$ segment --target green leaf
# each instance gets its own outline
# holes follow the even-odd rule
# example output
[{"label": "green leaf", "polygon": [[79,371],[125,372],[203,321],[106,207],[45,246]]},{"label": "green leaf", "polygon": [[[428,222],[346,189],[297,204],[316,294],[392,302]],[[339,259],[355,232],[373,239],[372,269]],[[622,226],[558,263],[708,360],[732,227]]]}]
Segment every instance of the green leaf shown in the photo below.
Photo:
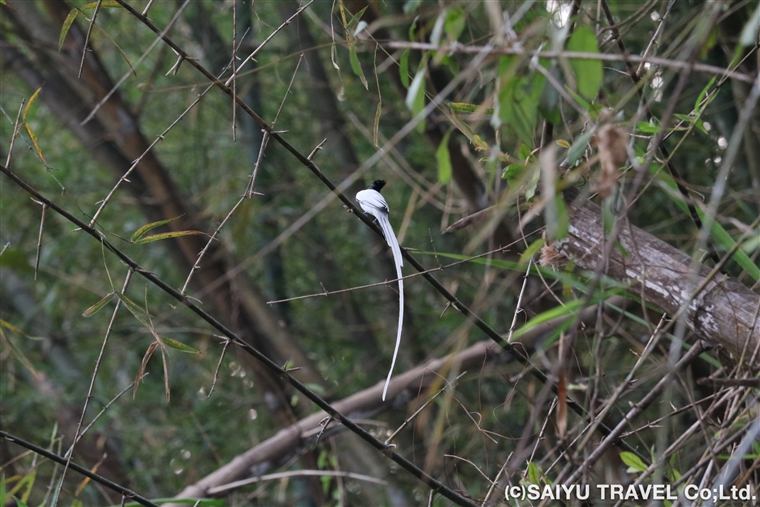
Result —
[{"label": "green leaf", "polygon": [[364,74],[357,56],[356,51],[355,45],[351,44],[349,46],[350,57],[350,61],[352,69],[354,73],[360,80],[367,91],[368,89],[368,83]]},{"label": "green leaf", "polygon": [[449,138],[451,133],[450,129],[444,136],[439,146],[436,151],[436,157],[438,169],[438,181],[443,184],[447,184],[451,181],[452,175],[452,167],[448,145]]},{"label": "green leaf", "polygon": [[528,179],[524,195],[526,200],[532,199],[535,194],[536,189],[540,180],[541,173],[540,168],[536,165],[531,165],[529,168],[531,172]]},{"label": "green leaf", "polygon": [[367,5],[363,8],[354,15],[352,17],[347,23],[345,28],[347,32],[352,32],[354,28],[357,24],[368,7]]},{"label": "green leaf", "polygon": [[629,467],[628,471],[629,473],[642,472],[646,471],[648,467],[646,465],[637,455],[631,452],[624,451],[620,453],[620,457],[623,462]]},{"label": "green leaf", "polygon": [[181,218],[182,215],[176,217],[147,224],[137,230],[132,236],[130,240],[131,242],[135,242],[139,240],[148,232],[153,229],[167,224]]},{"label": "green leaf", "polygon": [[568,162],[570,166],[574,165],[575,163],[585,150],[589,143],[591,138],[594,134],[594,129],[590,129],[577,138],[570,148],[567,156]]},{"label": "green leaf", "polygon": [[661,131],[660,126],[653,124],[649,122],[638,122],[636,128],[637,132],[647,134],[655,134]]},{"label": "green leaf", "polygon": [[508,164],[505,168],[502,175],[502,179],[506,179],[511,186],[518,180],[525,170],[525,166],[521,164]]},{"label": "green leaf", "polygon": [[[569,219],[565,203],[561,195],[555,195],[553,201],[554,205],[550,208],[553,209],[553,215],[550,220],[547,215],[547,227],[546,231],[547,239],[552,240],[560,240],[566,238],[569,233]],[[550,209],[548,206],[547,211]]]},{"label": "green leaf", "polygon": [[161,240],[194,235],[200,235],[205,234],[200,231],[190,230],[184,231],[175,231],[157,234],[143,237],[133,243],[138,245]]},{"label": "green leaf", "polygon": [[[407,106],[411,111],[414,117],[425,108],[425,89],[424,85],[425,69],[423,65],[417,72],[409,88],[405,102]],[[417,131],[424,132],[424,121],[418,125]]]},{"label": "green leaf", "polygon": [[176,340],[166,337],[162,337],[162,341],[166,346],[185,353],[195,354],[199,354],[200,351],[190,346]]},{"label": "green leaf", "polygon": [[464,9],[460,7],[455,7],[457,8],[448,9],[445,16],[444,31],[451,42],[458,40],[465,27],[466,22]]},{"label": "green leaf", "polygon": [[540,484],[540,480],[541,474],[538,468],[532,460],[528,466],[527,477],[529,482],[536,485]]},{"label": "green leaf", "polygon": [[537,119],[537,102],[526,90],[527,80],[522,77],[513,77],[503,86],[499,92],[499,110],[501,122],[512,127],[520,139],[527,144],[533,144],[533,132]]},{"label": "green leaf", "polygon": [[111,301],[114,295],[114,292],[110,292],[100,300],[86,310],[82,315],[83,317],[88,318],[92,316],[103,308],[108,303]]},{"label": "green leaf", "polygon": [[378,146],[379,126],[382,110],[382,101],[379,101],[376,107],[376,111],[373,124],[373,142],[375,146]]},{"label": "green leaf", "polygon": [[409,75],[409,48],[404,49],[400,57],[399,69],[401,84],[408,90],[410,82]]},{"label": "green leaf", "polygon": [[524,251],[519,260],[518,265],[523,265],[527,264],[528,260],[532,258],[545,244],[545,240],[543,238],[539,238],[529,245],[529,247]]},{"label": "green leaf", "polygon": [[525,144],[521,144],[518,150],[518,156],[520,160],[526,163],[533,161],[535,161],[535,158],[532,158],[532,151],[531,147]]},{"label": "green leaf", "polygon": [[78,14],[78,9],[72,9],[64,21],[59,39],[59,46],[58,51],[60,52],[66,37],[68,33]]},{"label": "green leaf", "polygon": [[709,81],[706,86],[702,89],[695,102],[694,108],[694,112],[697,113],[704,109],[708,104],[702,105],[701,104],[704,98],[715,82],[716,80],[716,76],[713,76]]},{"label": "green leaf", "polygon": [[[603,66],[601,60],[595,59],[570,59],[570,64],[574,72],[577,82],[578,92],[582,95],[591,100],[595,99],[603,82]],[[575,29],[567,44],[568,51],[576,52],[595,53],[599,53],[595,32],[589,27],[584,25]]]}]

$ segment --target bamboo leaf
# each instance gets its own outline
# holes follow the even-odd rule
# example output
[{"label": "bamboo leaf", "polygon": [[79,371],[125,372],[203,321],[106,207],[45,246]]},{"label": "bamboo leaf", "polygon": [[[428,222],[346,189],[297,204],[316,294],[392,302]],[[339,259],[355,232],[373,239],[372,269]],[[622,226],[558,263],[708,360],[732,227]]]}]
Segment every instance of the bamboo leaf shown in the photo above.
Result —
[{"label": "bamboo leaf", "polygon": [[200,351],[190,346],[176,340],[167,337],[163,337],[162,340],[166,346],[182,352],[193,354],[199,354]]},{"label": "bamboo leaf", "polygon": [[32,105],[35,101],[42,89],[42,87],[39,87],[32,95],[27,103],[24,108],[22,115],[22,120],[26,120],[28,113],[30,110]]},{"label": "bamboo leaf", "polygon": [[136,242],[142,238],[146,233],[155,228],[162,226],[179,219],[181,216],[176,217],[172,218],[151,223],[145,225],[137,230],[132,236],[130,240],[132,243]]},{"label": "bamboo leaf", "polygon": [[352,69],[354,74],[358,76],[365,89],[368,90],[368,83],[364,74],[357,56],[355,47],[352,43],[349,48],[350,56],[350,61]]},{"label": "bamboo leaf", "polygon": [[78,14],[78,9],[72,9],[69,13],[64,22],[62,26],[60,35],[59,40],[59,46],[58,51],[60,52],[66,37],[68,33]]},{"label": "bamboo leaf", "polygon": [[[424,85],[425,69],[423,65],[418,71],[409,88],[405,102],[407,106],[411,111],[414,117],[425,108],[425,89]],[[418,131],[424,131],[424,121],[418,125]]]},{"label": "bamboo leaf", "polygon": [[[601,60],[595,59],[570,59],[570,64],[573,70],[577,80],[578,92],[590,100],[595,99],[603,82],[603,66]],[[577,28],[568,41],[567,46],[568,51],[576,52],[595,53],[599,53],[595,32],[589,27],[584,25]]]},{"label": "bamboo leaf", "polygon": [[37,137],[28,123],[25,123],[24,126],[32,142],[36,152],[39,157],[46,166],[47,164],[45,158],[43,154],[39,145]]},{"label": "bamboo leaf", "polygon": [[[117,2],[113,0],[105,0],[100,3],[100,8],[121,8],[121,5]],[[94,10],[97,6],[98,2],[90,2],[82,7],[82,10],[85,11]]]},{"label": "bamboo leaf", "polygon": [[409,75],[409,50],[407,47],[402,53],[400,57],[399,67],[400,79],[403,86],[408,90],[410,82]]},{"label": "bamboo leaf", "polygon": [[379,130],[379,125],[381,116],[382,108],[382,101],[379,101],[376,107],[376,111],[373,124],[373,142],[375,146],[378,146]]},{"label": "bamboo leaf", "polygon": [[158,234],[143,237],[133,242],[135,244],[143,244],[147,243],[161,240],[194,235],[200,235],[204,234],[200,231],[190,230],[184,231],[174,231]]},{"label": "bamboo leaf", "polygon": [[447,184],[451,181],[452,175],[452,167],[448,145],[448,143],[451,132],[450,129],[444,136],[439,146],[436,151],[436,157],[438,169],[438,181],[443,184]]},{"label": "bamboo leaf", "polygon": [[92,316],[102,309],[113,298],[114,292],[110,292],[100,300],[86,310],[82,315],[83,317],[88,318]]}]

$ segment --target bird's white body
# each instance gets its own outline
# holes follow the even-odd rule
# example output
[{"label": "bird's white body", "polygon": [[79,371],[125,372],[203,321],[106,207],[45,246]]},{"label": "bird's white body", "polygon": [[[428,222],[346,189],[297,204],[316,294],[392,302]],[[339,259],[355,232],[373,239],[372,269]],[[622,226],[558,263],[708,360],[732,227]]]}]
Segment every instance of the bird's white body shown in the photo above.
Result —
[{"label": "bird's white body", "polygon": [[380,192],[371,188],[357,192],[356,196],[356,200],[364,211],[374,217],[381,228],[384,236],[393,253],[394,261],[398,278],[399,290],[399,313],[397,337],[391,365],[382,394],[382,399],[385,400],[388,387],[398,354],[402,332],[404,304],[404,293],[402,275],[403,260],[399,244],[389,221],[389,209],[386,201]]}]

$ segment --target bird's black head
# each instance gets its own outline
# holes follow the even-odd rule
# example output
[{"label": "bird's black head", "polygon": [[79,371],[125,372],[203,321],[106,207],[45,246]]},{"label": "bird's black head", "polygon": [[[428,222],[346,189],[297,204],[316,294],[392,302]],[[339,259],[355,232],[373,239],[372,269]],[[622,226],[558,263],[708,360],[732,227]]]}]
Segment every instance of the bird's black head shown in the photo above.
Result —
[{"label": "bird's black head", "polygon": [[383,180],[375,180],[368,188],[379,192],[384,187],[386,182]]}]

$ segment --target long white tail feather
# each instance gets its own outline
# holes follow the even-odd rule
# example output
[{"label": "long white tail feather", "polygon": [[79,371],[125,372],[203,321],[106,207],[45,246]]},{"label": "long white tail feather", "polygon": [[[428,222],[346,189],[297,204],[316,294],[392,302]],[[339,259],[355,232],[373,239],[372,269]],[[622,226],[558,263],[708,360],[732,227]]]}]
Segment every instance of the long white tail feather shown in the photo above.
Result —
[{"label": "long white tail feather", "polygon": [[387,242],[392,251],[398,279],[399,289],[399,312],[397,336],[392,361],[384,387],[382,396],[382,400],[385,401],[388,387],[390,382],[400,346],[403,323],[404,301],[404,295],[402,273],[403,260],[396,236],[387,217],[383,214],[378,220]]},{"label": "long white tail feather", "polygon": [[399,312],[397,336],[392,361],[384,387],[381,400],[385,401],[388,388],[392,375],[400,346],[403,325],[404,303],[404,293],[402,275],[403,260],[399,244],[388,218],[388,206],[381,194],[373,189],[367,189],[357,193],[357,200],[364,211],[374,216],[379,224],[387,243],[392,251],[398,279],[399,291]]}]

